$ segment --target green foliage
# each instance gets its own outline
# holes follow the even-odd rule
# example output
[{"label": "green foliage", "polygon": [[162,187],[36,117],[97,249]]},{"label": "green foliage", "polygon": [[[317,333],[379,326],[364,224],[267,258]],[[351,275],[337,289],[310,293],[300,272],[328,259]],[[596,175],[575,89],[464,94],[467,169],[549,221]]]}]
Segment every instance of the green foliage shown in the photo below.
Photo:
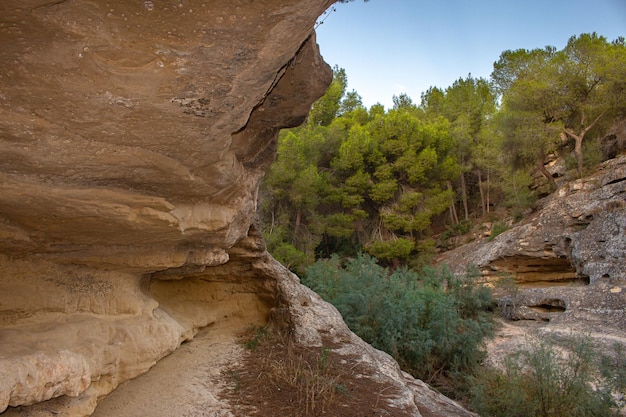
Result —
[{"label": "green foliage", "polygon": [[472,227],[472,223],[471,222],[467,220],[463,220],[452,227],[453,234],[457,236],[463,235],[469,233]]},{"label": "green foliage", "polygon": [[305,253],[297,249],[296,247],[289,243],[280,242],[282,243],[269,248],[270,250],[276,260],[280,262],[288,268],[299,273],[300,273],[312,262],[312,258]]},{"label": "green foliage", "polygon": [[611,352],[608,353],[601,356],[600,365],[600,371],[602,376],[612,391],[620,393],[622,397],[626,396],[626,358],[623,345],[619,343],[615,343]]},{"label": "green foliage", "polygon": [[505,206],[511,209],[514,213],[521,212],[532,206],[536,199],[536,198],[530,188],[532,181],[530,174],[524,170],[517,170],[510,172],[507,176],[503,176],[501,184],[505,197]]},{"label": "green foliage", "polygon": [[389,260],[398,259],[403,260],[407,260],[407,259],[415,247],[415,243],[409,239],[399,238],[394,240],[382,241],[379,240],[368,243],[365,247],[368,253],[380,259]]},{"label": "green foliage", "polygon": [[352,330],[366,341],[374,346],[391,354],[405,370],[424,380],[432,382],[439,376],[471,371],[478,365],[483,357],[482,343],[485,337],[491,334],[492,324],[486,311],[491,307],[491,292],[486,288],[475,284],[471,273],[460,279],[445,270],[426,269],[420,274],[401,268],[392,272],[379,266],[374,258],[366,255],[360,255],[342,266],[338,257],[318,261],[308,269],[303,282],[337,307]]},{"label": "green foliage", "polygon": [[[273,235],[269,249],[294,269],[311,265],[320,242],[338,239],[351,244],[341,246],[369,252],[389,264],[418,264],[434,249],[431,245],[435,231],[444,231],[448,237],[456,233],[455,225],[489,215],[492,210],[508,209],[515,218],[521,218],[534,203],[538,196],[556,189],[555,180],[543,165],[549,155],[572,155],[571,172],[579,175],[597,165],[602,159],[598,139],[626,110],[626,46],[622,40],[611,43],[594,33],[572,37],[563,51],[553,47],[531,50],[504,51],[495,65],[491,81],[469,76],[457,80],[447,88],[430,87],[417,106],[406,94],[393,97],[393,108],[386,110],[381,104],[366,109],[356,91],[347,92],[348,79],[344,70],[335,66],[333,80],[325,95],[313,105],[307,123],[301,127],[280,133],[277,159],[262,182],[260,209],[265,235]],[[545,184],[537,184],[537,171],[544,175]]]},{"label": "green foliage", "polygon": [[583,147],[583,155],[584,153],[583,161],[585,172],[590,172],[598,165],[602,162],[602,152],[601,148],[600,141],[596,140],[584,142]]},{"label": "green foliage", "polygon": [[490,234],[489,239],[490,241],[502,233],[508,230],[509,228],[506,223],[500,222],[495,222],[492,227],[491,232],[491,236]]},{"label": "green foliage", "polygon": [[347,85],[347,77],[344,69],[337,67],[332,68],[334,76],[331,84],[323,97],[318,100],[313,106],[309,115],[309,123],[315,126],[319,125],[328,126],[337,115],[341,106],[341,100],[345,93]]},{"label": "green foliage", "polygon": [[447,227],[445,231],[441,234],[440,238],[444,241],[454,236],[461,236],[470,232],[472,227],[472,222],[469,220],[463,220],[459,222]]},{"label": "green foliage", "polygon": [[307,266],[311,264],[314,260],[312,254],[308,255],[304,252],[296,248],[293,244],[289,243],[287,238],[288,232],[284,226],[278,225],[269,232],[265,234],[265,240],[269,251],[273,254],[274,258],[290,269],[299,273],[304,272]]},{"label": "green foliage", "polygon": [[598,370],[597,355],[593,348],[589,339],[585,337],[573,336],[565,340],[565,346],[559,346],[548,337],[531,341],[528,349],[519,351],[506,358],[503,370],[486,369],[472,382],[472,406],[481,416],[508,417],[524,417],[528,416],[547,417],[563,417],[612,416],[616,415],[611,408],[612,402],[608,390],[598,379]]},{"label": "green foliage", "polygon": [[277,160],[271,167],[262,185],[261,194],[265,201],[260,206],[265,225],[264,233],[284,240],[282,245],[270,236],[270,252],[294,269],[311,262],[317,244],[327,237],[345,239],[356,243],[358,247],[390,262],[407,261],[419,249],[415,242],[429,242],[432,219],[453,204],[454,192],[445,185],[461,171],[452,152],[453,145],[449,136],[449,123],[442,116],[424,121],[419,110],[407,96],[396,97],[396,109],[387,112],[380,106],[373,106],[369,113],[364,110],[356,92],[345,94],[347,79],[343,70],[335,68],[335,80],[324,97],[314,104],[308,125],[280,133]]},{"label": "green foliage", "polygon": [[560,134],[572,140],[579,176],[583,173],[584,158],[583,145],[589,134],[605,132],[612,122],[621,118],[626,107],[626,91],[623,87],[626,74],[626,46],[619,42],[609,43],[605,38],[594,33],[571,37],[566,47],[560,51],[553,47],[531,50],[505,51],[494,65],[492,77],[502,94],[503,110],[510,118],[507,135],[516,139],[517,144],[512,152],[522,154],[533,154],[541,171],[546,154],[554,150]]}]

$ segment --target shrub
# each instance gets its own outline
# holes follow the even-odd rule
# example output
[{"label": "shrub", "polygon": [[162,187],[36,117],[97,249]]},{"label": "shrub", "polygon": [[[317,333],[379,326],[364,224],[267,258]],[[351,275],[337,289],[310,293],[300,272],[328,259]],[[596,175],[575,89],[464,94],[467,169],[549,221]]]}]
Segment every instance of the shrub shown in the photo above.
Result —
[{"label": "shrub", "polygon": [[407,269],[399,269],[392,272],[379,266],[374,258],[367,255],[359,255],[342,266],[337,257],[319,261],[307,269],[303,282],[337,307],[350,329],[370,344],[392,355],[406,371],[423,380],[434,383],[437,377],[472,371],[484,357],[483,339],[492,332],[492,323],[487,311],[492,305],[491,292],[485,287],[477,286],[470,281],[475,277],[468,273],[464,278],[457,278],[445,269],[425,269],[419,274]]},{"label": "shrub", "polygon": [[501,185],[505,196],[505,205],[514,213],[522,213],[527,209],[531,207],[537,198],[532,191],[531,186],[533,182],[531,175],[529,173],[522,170],[516,170],[508,175],[503,176]]},{"label": "shrub", "polygon": [[501,316],[505,319],[510,320],[514,320],[517,313],[517,307],[519,292],[520,289],[513,276],[510,273],[504,272],[499,275],[497,282],[495,287],[501,291],[498,297],[498,305],[500,309]]},{"label": "shrub", "polygon": [[600,358],[600,371],[602,376],[613,393],[619,398],[623,406],[624,402],[626,399],[626,358],[623,345],[617,342],[616,342],[609,351],[604,353]]},{"label": "shrub", "polygon": [[489,241],[491,241],[497,236],[508,230],[509,228],[506,224],[506,223],[501,222],[497,222],[493,224],[490,237],[489,236]]},{"label": "shrub", "polygon": [[311,263],[310,259],[311,257],[299,250],[293,245],[289,243],[281,243],[274,246],[270,249],[273,256],[285,266],[296,273],[300,273],[304,271],[307,265]]},{"label": "shrub", "polygon": [[415,243],[411,240],[403,238],[398,238],[398,239],[387,241],[373,241],[367,244],[365,248],[371,254],[381,259],[388,260],[399,259],[406,260],[415,248]]},{"label": "shrub", "polygon": [[603,388],[597,379],[599,375],[595,353],[588,338],[576,336],[566,339],[565,346],[560,347],[548,338],[531,342],[528,349],[520,350],[506,358],[502,370],[486,369],[472,382],[472,407],[483,416],[502,417],[523,417],[527,416],[554,417],[614,416],[611,406],[612,402],[608,390]]},{"label": "shrub", "polygon": [[601,145],[599,140],[588,140],[583,143],[583,161],[585,169],[590,172],[598,166],[603,160]]}]

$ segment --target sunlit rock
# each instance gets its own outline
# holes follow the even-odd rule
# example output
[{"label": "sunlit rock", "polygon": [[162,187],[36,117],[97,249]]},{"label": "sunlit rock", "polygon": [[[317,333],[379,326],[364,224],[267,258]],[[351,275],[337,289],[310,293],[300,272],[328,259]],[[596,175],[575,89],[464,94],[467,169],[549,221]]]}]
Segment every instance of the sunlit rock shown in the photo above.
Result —
[{"label": "sunlit rock", "polygon": [[388,356],[372,349],[349,332],[337,311],[322,301],[269,256],[254,224],[259,181],[274,158],[278,129],[303,123],[312,102],[323,94],[333,73],[320,56],[313,31],[316,19],[333,2],[328,0],[211,1],[5,0],[0,3],[0,411],[5,415],[82,416],[91,414],[101,398],[123,383],[145,372],[202,328],[224,324],[236,328],[273,323],[291,330],[297,343],[317,344],[321,333],[328,334],[381,370],[378,378],[399,388],[394,401],[416,415],[470,415],[461,407],[404,374]]}]

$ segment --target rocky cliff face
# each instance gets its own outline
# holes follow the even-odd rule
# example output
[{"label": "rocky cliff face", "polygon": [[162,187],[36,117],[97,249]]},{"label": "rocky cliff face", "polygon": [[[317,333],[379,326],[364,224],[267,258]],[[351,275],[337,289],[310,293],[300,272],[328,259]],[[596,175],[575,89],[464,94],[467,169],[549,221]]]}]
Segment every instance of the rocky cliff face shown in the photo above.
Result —
[{"label": "rocky cliff face", "polygon": [[460,247],[441,256],[439,261],[448,264],[457,274],[470,264],[478,265],[485,281],[497,282],[507,275],[518,284],[516,288],[495,285],[496,291],[501,297],[501,306],[505,315],[514,320],[542,323],[543,330],[563,333],[582,332],[595,338],[599,346],[612,348],[616,342],[626,346],[626,185],[626,154],[622,153],[602,164],[595,173],[585,178],[564,184],[555,192],[539,203],[534,213],[525,220],[489,241],[485,239]]},{"label": "rocky cliff face", "polygon": [[618,282],[626,279],[626,265],[623,255],[626,251],[626,153],[604,162],[594,174],[582,179],[566,183],[550,196],[539,202],[534,213],[525,220],[490,241],[482,240],[446,253],[440,260],[449,264],[456,270],[470,263],[477,265],[485,276],[495,276],[503,272],[512,273],[519,284],[568,282],[573,280],[595,283],[606,281]]},{"label": "rocky cliff face", "polygon": [[297,278],[276,263],[267,253],[254,224],[258,182],[273,159],[278,129],[302,123],[312,102],[323,93],[333,74],[319,55],[313,31],[315,20],[333,0],[267,0],[263,1],[111,0],[6,0],[0,3],[0,360],[0,411],[7,415],[82,416],[91,414],[101,398],[125,381],[143,373],[196,334],[199,329],[226,322],[235,327],[272,322],[290,330],[296,343],[318,345],[323,334],[360,356],[377,369],[376,378],[397,388],[398,396],[389,399],[415,415],[470,415],[465,410],[402,373],[389,357],[370,348],[349,332],[337,312],[299,284]]}]

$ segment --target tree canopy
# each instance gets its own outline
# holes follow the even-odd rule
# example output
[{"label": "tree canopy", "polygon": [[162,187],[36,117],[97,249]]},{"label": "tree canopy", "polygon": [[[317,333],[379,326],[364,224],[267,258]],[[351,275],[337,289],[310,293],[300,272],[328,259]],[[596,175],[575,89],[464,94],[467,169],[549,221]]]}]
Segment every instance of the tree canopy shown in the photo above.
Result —
[{"label": "tree canopy", "polygon": [[521,212],[532,203],[537,188],[530,189],[533,172],[542,173],[548,186],[553,186],[554,179],[544,166],[549,154],[572,155],[577,176],[585,170],[585,150],[614,123],[626,114],[626,49],[623,38],[610,42],[594,33],[571,37],[563,51],[550,47],[533,50],[504,51],[496,63],[490,80],[469,76],[460,78],[447,88],[432,87],[423,94],[418,105],[406,93],[393,97],[393,107],[387,110],[380,104],[365,108],[357,91],[347,91],[348,77],[343,69],[335,67],[333,80],[325,95],[313,105],[307,122],[301,127],[280,132],[278,154],[261,187],[261,215],[268,247],[277,258],[293,269],[301,271],[319,257],[326,257],[334,253],[354,254],[365,251],[391,265],[424,262],[447,237],[464,230],[471,218],[491,216],[494,210],[505,209]]},{"label": "tree canopy", "polygon": [[[571,37],[563,50],[558,51],[553,47],[528,51],[523,49],[504,52],[494,66],[492,77],[502,94],[503,102],[503,112],[508,116],[506,125],[514,153],[521,158],[533,156],[541,168],[546,155],[555,151],[564,140],[570,139],[574,141],[573,151],[576,159],[578,174],[583,175],[583,143],[592,129],[602,131],[617,118],[623,118],[626,111],[626,51],[623,38],[610,42],[594,33]],[[534,154],[524,156],[529,151]]]}]

